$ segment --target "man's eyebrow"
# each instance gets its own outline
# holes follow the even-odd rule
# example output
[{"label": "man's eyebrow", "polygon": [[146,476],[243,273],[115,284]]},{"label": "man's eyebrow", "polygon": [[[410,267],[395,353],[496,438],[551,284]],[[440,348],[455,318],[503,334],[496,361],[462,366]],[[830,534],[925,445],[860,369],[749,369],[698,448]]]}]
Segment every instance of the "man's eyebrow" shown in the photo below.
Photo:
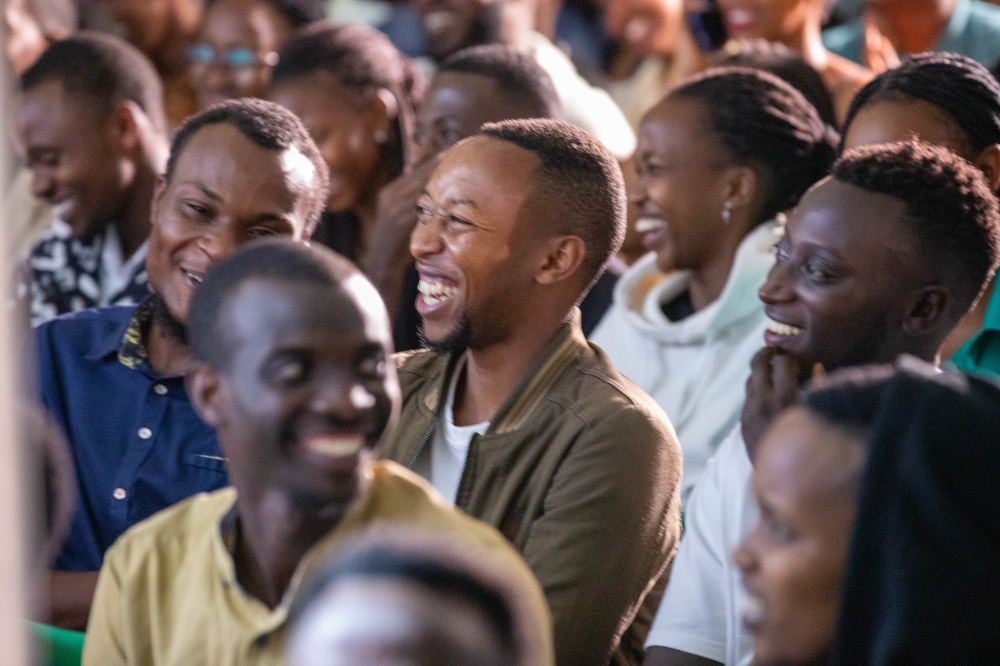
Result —
[{"label": "man's eyebrow", "polygon": [[180,184],[192,186],[197,189],[208,198],[214,201],[222,201],[222,197],[218,194],[199,181],[194,180],[192,181],[184,181]]},{"label": "man's eyebrow", "polygon": [[[470,199],[449,199],[447,202],[448,205],[465,205],[478,210],[478,206],[476,202]],[[431,199],[432,203],[436,203],[427,190],[423,189],[421,195]]]}]

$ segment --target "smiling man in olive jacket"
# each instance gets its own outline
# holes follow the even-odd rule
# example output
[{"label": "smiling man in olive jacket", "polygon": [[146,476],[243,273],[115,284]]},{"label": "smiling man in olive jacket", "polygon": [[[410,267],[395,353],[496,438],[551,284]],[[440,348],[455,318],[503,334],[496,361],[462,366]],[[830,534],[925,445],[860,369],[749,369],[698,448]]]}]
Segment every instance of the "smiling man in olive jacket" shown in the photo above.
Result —
[{"label": "smiling man in olive jacket", "polygon": [[557,662],[567,666],[641,663],[644,640],[680,533],[680,450],[670,422],[653,400],[616,372],[601,349],[588,344],[581,333],[577,304],[620,246],[625,224],[624,186],[617,162],[594,138],[562,122],[521,119],[490,125],[446,153],[418,203],[419,219],[409,244],[421,279],[417,306],[430,349],[396,357],[404,401],[401,423],[379,453],[420,473],[465,512],[498,528],[521,553],[541,583],[553,614]]}]

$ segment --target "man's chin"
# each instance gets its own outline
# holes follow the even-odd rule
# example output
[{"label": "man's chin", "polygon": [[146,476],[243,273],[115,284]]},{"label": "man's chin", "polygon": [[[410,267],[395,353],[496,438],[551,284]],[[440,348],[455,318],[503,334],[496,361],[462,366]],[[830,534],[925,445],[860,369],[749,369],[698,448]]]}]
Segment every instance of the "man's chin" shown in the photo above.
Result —
[{"label": "man's chin", "polygon": [[464,318],[449,331],[443,335],[433,339],[426,334],[422,324],[418,330],[418,334],[422,345],[441,355],[460,353],[468,349],[471,332],[468,320]]}]

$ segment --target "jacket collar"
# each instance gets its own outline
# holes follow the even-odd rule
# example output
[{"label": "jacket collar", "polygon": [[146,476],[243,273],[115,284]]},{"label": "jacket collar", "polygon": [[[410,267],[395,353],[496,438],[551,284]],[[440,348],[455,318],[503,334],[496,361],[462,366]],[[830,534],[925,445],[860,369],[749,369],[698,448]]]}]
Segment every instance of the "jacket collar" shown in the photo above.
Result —
[{"label": "jacket collar", "polygon": [[[486,434],[505,434],[521,428],[527,421],[536,407],[543,402],[545,398],[566,369],[580,356],[591,351],[580,326],[580,312],[578,308],[574,308],[569,318],[558,331],[501,407],[491,422]],[[419,398],[421,406],[427,415],[432,417],[440,414],[442,403],[441,397],[446,395],[451,375],[462,353],[449,355],[444,361],[444,371],[428,384]]]}]

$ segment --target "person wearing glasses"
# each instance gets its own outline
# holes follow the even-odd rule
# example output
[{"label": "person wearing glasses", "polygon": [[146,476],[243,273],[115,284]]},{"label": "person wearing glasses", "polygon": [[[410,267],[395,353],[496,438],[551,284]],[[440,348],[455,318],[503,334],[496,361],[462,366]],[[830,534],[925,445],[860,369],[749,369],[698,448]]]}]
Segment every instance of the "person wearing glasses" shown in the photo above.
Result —
[{"label": "person wearing glasses", "polygon": [[263,97],[270,78],[271,70],[278,61],[278,51],[290,35],[302,26],[322,17],[322,6],[316,3],[280,3],[267,0],[219,0],[208,7],[198,41],[188,48],[189,74],[201,110],[228,99],[247,97]]}]

